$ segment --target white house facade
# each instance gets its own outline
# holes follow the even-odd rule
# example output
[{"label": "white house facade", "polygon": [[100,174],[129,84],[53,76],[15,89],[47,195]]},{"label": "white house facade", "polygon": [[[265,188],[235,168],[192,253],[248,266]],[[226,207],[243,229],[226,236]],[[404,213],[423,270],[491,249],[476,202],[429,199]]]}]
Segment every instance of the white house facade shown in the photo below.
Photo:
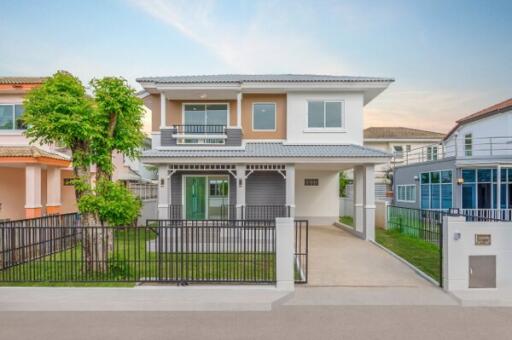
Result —
[{"label": "white house facade", "polygon": [[300,75],[216,75],[212,76],[185,76],[138,78],[146,93],[143,100],[152,113],[152,148],[143,153],[142,162],[158,167],[158,217],[162,219],[257,219],[281,217],[307,218],[313,224],[330,224],[338,220],[338,174],[340,170],[355,169],[355,226],[358,231],[373,230],[375,203],[373,187],[375,165],[390,160],[390,154],[363,146],[363,107],[392,83],[393,79],[358,77]]}]

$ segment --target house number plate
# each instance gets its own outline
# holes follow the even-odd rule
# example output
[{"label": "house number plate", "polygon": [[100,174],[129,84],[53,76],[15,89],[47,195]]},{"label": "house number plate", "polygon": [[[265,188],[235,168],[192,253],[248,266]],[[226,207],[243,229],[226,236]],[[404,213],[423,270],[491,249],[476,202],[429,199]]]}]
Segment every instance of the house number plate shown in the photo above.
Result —
[{"label": "house number plate", "polygon": [[475,234],[475,245],[480,246],[487,246],[491,245],[491,235],[489,234]]}]

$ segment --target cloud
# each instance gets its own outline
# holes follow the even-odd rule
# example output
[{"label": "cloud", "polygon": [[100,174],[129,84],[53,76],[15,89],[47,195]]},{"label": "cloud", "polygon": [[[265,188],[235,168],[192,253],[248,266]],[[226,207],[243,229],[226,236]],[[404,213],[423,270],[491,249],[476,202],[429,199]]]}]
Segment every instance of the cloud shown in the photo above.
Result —
[{"label": "cloud", "polygon": [[468,91],[440,91],[437,89],[419,89],[403,90],[391,87],[378,97],[365,108],[365,127],[374,126],[399,126],[444,132],[448,132],[453,126],[456,120],[492,104],[487,93]]},{"label": "cloud", "polygon": [[293,6],[293,16],[290,5],[279,2],[252,2],[249,15],[238,17],[232,13],[224,13],[215,1],[152,0],[145,1],[128,0],[132,5],[176,30],[196,43],[206,48],[220,59],[230,71],[251,73],[274,72],[333,73],[350,73],[349,68],[340,57],[328,52],[328,46],[324,46],[312,36],[308,36],[308,22],[302,13],[312,14],[298,5]]}]

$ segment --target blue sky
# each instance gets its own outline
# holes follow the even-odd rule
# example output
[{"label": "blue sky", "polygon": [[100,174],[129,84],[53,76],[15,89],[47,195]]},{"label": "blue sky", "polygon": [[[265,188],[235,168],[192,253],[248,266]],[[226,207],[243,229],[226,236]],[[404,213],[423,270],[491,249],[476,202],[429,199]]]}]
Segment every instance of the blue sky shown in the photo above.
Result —
[{"label": "blue sky", "polygon": [[0,5],[0,75],[48,75],[60,69],[68,70],[86,81],[94,77],[117,75],[125,77],[136,87],[135,78],[141,76],[183,74],[248,73],[318,73],[393,77],[397,82],[365,108],[365,126],[405,126],[445,131],[449,130],[455,119],[512,96],[512,1],[283,1],[105,0],[72,1],[1,0]]}]

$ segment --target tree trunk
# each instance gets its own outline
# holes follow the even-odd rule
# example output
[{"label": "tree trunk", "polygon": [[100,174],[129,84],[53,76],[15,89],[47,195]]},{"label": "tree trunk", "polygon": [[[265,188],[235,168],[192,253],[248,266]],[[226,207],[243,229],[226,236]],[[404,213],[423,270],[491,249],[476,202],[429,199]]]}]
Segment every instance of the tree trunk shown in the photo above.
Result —
[{"label": "tree trunk", "polygon": [[[82,240],[84,267],[86,273],[99,272],[106,272],[108,268],[107,262],[108,256],[108,248],[105,237],[106,232],[106,228],[101,225],[97,216],[90,213],[84,213],[81,218],[82,232]],[[90,171],[87,167],[76,167],[74,170],[75,176],[85,182],[90,184],[92,177]],[[77,201],[85,194],[89,192],[78,190],[75,186],[75,192]]]}]

